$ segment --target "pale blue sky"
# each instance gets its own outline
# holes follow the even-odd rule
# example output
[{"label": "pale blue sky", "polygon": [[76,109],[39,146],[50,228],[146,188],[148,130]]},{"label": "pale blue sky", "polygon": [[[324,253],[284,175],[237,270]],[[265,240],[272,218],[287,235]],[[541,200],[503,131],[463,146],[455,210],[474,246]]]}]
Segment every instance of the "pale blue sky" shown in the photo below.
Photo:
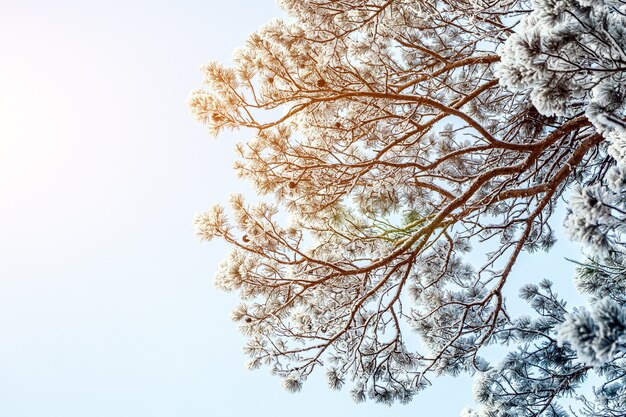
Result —
[{"label": "pale blue sky", "polygon": [[[194,212],[226,199],[230,191],[249,191],[248,185],[236,180],[231,168],[234,141],[248,137],[245,131],[212,139],[188,114],[185,103],[189,91],[200,86],[199,66],[212,58],[229,62],[232,50],[263,22],[282,14],[272,0],[140,1],[112,0],[108,2],[0,0],[0,417],[111,417],[344,416],[456,416],[472,397],[468,378],[440,380],[409,406],[355,405],[346,392],[330,392],[321,377],[308,381],[301,394],[288,394],[266,369],[253,372],[244,369],[243,340],[228,317],[237,297],[217,291],[212,284],[213,271],[227,249],[219,243],[200,244],[193,235],[191,220]],[[520,266],[515,285],[527,279],[547,276],[569,282],[571,265],[536,257]],[[564,245],[554,258],[579,255],[575,245]]]}]

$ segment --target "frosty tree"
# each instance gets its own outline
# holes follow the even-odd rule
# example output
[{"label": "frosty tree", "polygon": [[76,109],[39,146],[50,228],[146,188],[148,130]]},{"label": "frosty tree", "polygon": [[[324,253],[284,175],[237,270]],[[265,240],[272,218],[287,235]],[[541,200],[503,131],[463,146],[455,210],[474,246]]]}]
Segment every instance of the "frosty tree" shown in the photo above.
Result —
[{"label": "frosty tree", "polygon": [[[193,92],[189,102],[193,115],[215,135],[224,129],[247,128],[255,137],[238,146],[237,174],[253,183],[264,202],[250,205],[239,194],[230,198],[230,212],[218,205],[193,219],[200,239],[223,238],[233,249],[216,274],[217,286],[240,294],[242,303],[232,314],[249,340],[245,348],[252,368],[268,365],[295,392],[314,370],[323,366],[332,389],[348,385],[355,401],[407,402],[437,374],[477,373],[476,396],[480,409],[466,411],[473,415],[564,415],[556,400],[575,391],[590,370],[595,368],[613,384],[623,381],[621,332],[609,322],[626,324],[622,235],[626,210],[626,132],[624,119],[626,64],[626,4],[623,0],[451,1],[393,0],[281,0],[290,19],[272,21],[250,36],[245,46],[236,51],[232,69],[214,62],[203,67],[204,87]],[[593,260],[581,266],[580,287],[597,298],[597,310],[568,313],[547,282],[525,287],[522,293],[537,314],[533,317],[513,318],[506,308],[502,292],[521,252],[548,248],[555,242],[550,222],[556,203],[566,190],[573,189],[567,223],[572,237],[588,245]],[[626,388],[580,400],[585,413],[625,412]],[[510,341],[520,346],[503,364],[490,364],[480,356],[483,346]],[[601,284],[607,267],[616,285]]]}]

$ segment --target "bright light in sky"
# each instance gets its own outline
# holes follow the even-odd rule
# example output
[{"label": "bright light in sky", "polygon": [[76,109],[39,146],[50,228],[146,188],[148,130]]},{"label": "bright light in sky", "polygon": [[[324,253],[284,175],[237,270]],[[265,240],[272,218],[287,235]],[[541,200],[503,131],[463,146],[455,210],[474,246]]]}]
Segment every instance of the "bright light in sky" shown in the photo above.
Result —
[{"label": "bright light in sky", "polygon": [[[442,379],[408,406],[355,405],[346,392],[330,392],[321,377],[308,382],[300,394],[287,394],[266,369],[254,372],[244,370],[243,339],[228,318],[236,297],[217,291],[212,284],[212,274],[226,250],[221,244],[201,245],[194,236],[190,222],[194,212],[226,199],[230,191],[250,192],[248,185],[237,180],[231,168],[234,141],[247,139],[246,131],[211,139],[189,115],[185,103],[189,91],[200,86],[199,66],[211,59],[229,62],[232,52],[257,26],[282,13],[271,0],[90,2],[62,0],[52,2],[38,1],[4,2],[0,16],[0,228],[0,416],[15,417],[177,417],[271,415],[278,417],[297,416],[455,416],[471,399],[470,378]],[[553,279],[571,280],[571,265]]]}]

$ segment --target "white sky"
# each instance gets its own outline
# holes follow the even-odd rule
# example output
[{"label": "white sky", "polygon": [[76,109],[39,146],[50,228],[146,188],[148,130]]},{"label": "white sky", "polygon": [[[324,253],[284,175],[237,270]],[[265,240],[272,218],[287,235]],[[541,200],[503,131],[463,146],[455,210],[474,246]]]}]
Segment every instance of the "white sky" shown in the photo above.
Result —
[{"label": "white sky", "polygon": [[[263,22],[282,14],[272,0],[184,1],[111,0],[107,2],[0,0],[0,417],[162,417],[294,416],[456,416],[471,399],[470,378],[442,379],[408,406],[355,405],[347,392],[328,391],[321,376],[308,382],[300,394],[288,394],[267,370],[251,372],[244,369],[243,340],[228,317],[237,297],[217,291],[212,284],[213,271],[227,249],[219,243],[201,244],[193,236],[191,221],[194,212],[225,200],[230,191],[248,191],[248,185],[236,180],[231,168],[234,141],[247,139],[248,133],[226,134],[213,140],[190,117],[184,103],[190,90],[200,85],[199,66],[211,59],[229,62],[232,50]],[[571,265],[558,261],[562,256],[579,257],[574,245],[565,245],[552,257],[536,256],[520,265],[516,286],[529,277],[571,281]]]}]

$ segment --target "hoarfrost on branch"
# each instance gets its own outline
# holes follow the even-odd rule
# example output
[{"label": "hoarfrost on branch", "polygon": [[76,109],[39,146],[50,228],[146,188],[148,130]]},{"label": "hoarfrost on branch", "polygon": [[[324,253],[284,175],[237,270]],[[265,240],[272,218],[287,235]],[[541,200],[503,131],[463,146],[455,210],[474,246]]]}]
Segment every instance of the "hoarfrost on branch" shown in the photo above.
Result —
[{"label": "hoarfrost on branch", "polygon": [[[229,211],[219,205],[193,218],[198,236],[205,240],[223,238],[233,249],[217,270],[216,283],[226,291],[237,291],[242,302],[231,315],[248,339],[245,349],[253,369],[265,364],[284,379],[284,388],[295,392],[315,369],[324,365],[330,388],[348,386],[355,401],[408,402],[438,374],[477,373],[475,392],[478,408],[464,410],[465,416],[567,415],[556,399],[574,394],[592,368],[609,380],[591,401],[581,397],[583,414],[620,415],[625,411],[622,334],[611,325],[624,322],[624,229],[626,209],[626,124],[624,117],[626,90],[626,6],[622,0],[453,1],[377,0],[281,0],[290,19],[270,21],[236,51],[232,69],[214,61],[203,67],[203,87],[193,92],[188,103],[194,116],[215,135],[226,129],[247,129],[254,137],[237,146],[237,173],[252,183],[265,202],[249,205],[240,194],[231,196]],[[535,315],[514,318],[506,307],[502,292],[521,252],[548,249],[555,241],[550,221],[558,200],[571,188],[567,227],[572,238],[587,244],[591,258],[580,266],[577,282],[595,303],[593,312],[568,311],[547,281],[523,287],[522,293]],[[479,353],[490,343],[513,343],[517,346],[501,364],[489,364]],[[615,285],[602,285],[608,276]]]}]

